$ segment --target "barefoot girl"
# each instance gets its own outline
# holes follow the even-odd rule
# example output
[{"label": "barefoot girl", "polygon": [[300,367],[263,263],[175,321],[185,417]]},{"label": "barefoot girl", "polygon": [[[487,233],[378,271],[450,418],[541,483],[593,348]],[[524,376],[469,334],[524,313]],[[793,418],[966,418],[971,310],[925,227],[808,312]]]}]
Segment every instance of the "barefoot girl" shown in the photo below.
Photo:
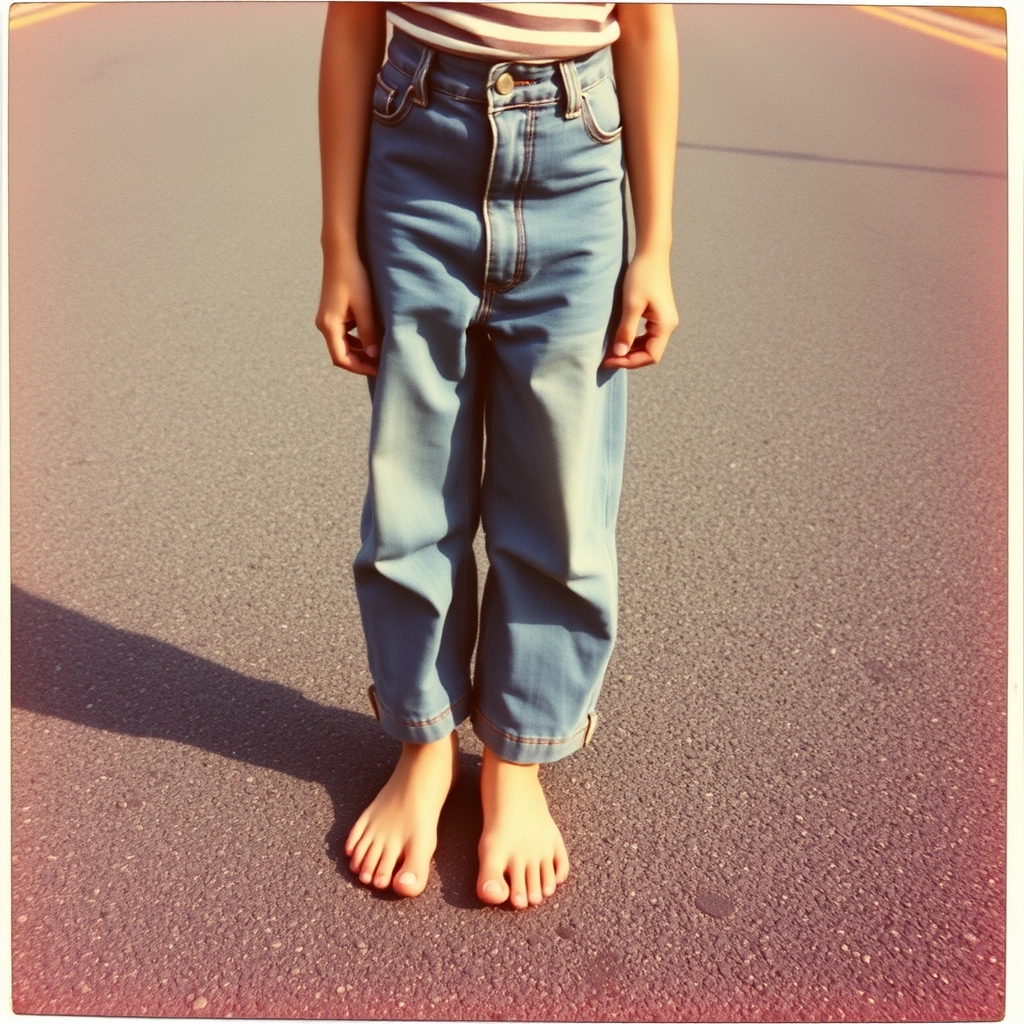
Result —
[{"label": "barefoot girl", "polygon": [[[412,897],[423,891],[457,757],[456,727],[468,718],[485,747],[481,773],[483,820],[477,893],[486,904],[539,905],[569,873],[567,852],[540,785],[538,765],[565,757],[587,742],[596,723],[595,704],[615,637],[617,584],[614,538],[625,433],[626,371],[658,362],[678,321],[668,269],[678,97],[677,55],[672,7],[646,4],[337,4],[328,9],[319,92],[323,196],[323,283],[317,322],[336,366],[369,377],[372,400],[368,488],[354,573],[374,684],[370,696],[383,729],[404,745],[395,772],[349,833],[344,850],[361,882]],[[482,520],[490,564],[479,614],[472,540]],[[633,259],[625,264],[624,162],[628,172],[636,235]],[[394,29],[383,67],[387,18]]]}]

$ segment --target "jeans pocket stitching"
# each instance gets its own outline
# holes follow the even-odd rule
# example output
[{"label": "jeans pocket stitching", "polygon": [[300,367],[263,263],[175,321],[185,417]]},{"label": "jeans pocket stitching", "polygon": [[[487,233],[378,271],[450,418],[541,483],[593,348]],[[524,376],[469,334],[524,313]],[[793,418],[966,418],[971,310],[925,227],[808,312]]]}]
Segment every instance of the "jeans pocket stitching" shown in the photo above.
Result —
[{"label": "jeans pocket stitching", "polygon": [[387,96],[383,111],[378,110],[376,101],[372,104],[372,112],[374,119],[379,123],[386,126],[393,126],[398,124],[406,118],[414,102],[414,88],[412,84],[408,85],[400,103],[395,109],[391,109],[395,97],[399,91],[388,86],[378,73],[377,80],[377,85]]},{"label": "jeans pocket stitching", "polygon": [[588,95],[583,93],[581,99],[582,120],[587,132],[594,141],[600,144],[606,144],[616,141],[622,134],[622,125],[609,133],[597,125]]}]

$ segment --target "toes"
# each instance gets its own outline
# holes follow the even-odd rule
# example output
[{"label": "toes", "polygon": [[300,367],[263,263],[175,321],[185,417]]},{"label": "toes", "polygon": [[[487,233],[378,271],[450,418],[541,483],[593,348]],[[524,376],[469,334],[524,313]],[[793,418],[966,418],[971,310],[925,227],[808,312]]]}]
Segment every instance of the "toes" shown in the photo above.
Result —
[{"label": "toes", "polygon": [[559,839],[554,858],[554,870],[556,883],[560,884],[565,881],[568,876],[570,867],[568,855],[563,842]]},{"label": "toes", "polygon": [[370,830],[364,829],[357,840],[352,844],[350,865],[351,869],[354,873],[359,873],[361,867],[371,846],[373,836]]},{"label": "toes", "polygon": [[541,862],[540,869],[540,881],[542,892],[545,897],[551,896],[556,890],[557,881],[553,861],[547,859]]},{"label": "toes", "polygon": [[540,868],[539,864],[534,863],[527,866],[525,875],[528,900],[531,905],[539,905],[543,900],[543,896],[540,878]]},{"label": "toes", "polygon": [[362,859],[359,871],[359,880],[365,884],[370,884],[372,881],[383,851],[383,840],[377,839],[372,842]]},{"label": "toes", "polygon": [[392,883],[393,889],[400,895],[410,897],[418,896],[425,888],[429,872],[430,859],[434,849],[426,844],[411,843]]},{"label": "toes", "polygon": [[493,905],[498,905],[506,901],[509,896],[509,889],[503,878],[491,878],[478,883],[478,896],[484,902]]},{"label": "toes", "polygon": [[375,869],[372,881],[373,885],[379,889],[385,888],[391,884],[392,877],[400,850],[392,847],[385,847]]},{"label": "toes", "polygon": [[427,876],[427,872],[425,868],[418,871],[403,866],[391,885],[395,892],[402,896],[409,897],[418,896],[425,888]]},{"label": "toes", "polygon": [[521,909],[529,906],[529,899],[526,881],[526,873],[524,867],[518,864],[512,864],[509,869],[510,883],[510,895],[509,899],[513,906]]},{"label": "toes", "polygon": [[344,847],[344,853],[350,858],[354,856],[354,852],[360,840],[364,835],[368,819],[368,815],[364,812],[353,826],[348,835]]},{"label": "toes", "polygon": [[485,903],[492,905],[497,905],[506,901],[509,897],[509,888],[504,877],[504,865],[498,861],[494,861],[481,858],[481,866],[477,884],[477,895]]},{"label": "toes", "polygon": [[359,875],[362,868],[363,862],[369,848],[369,841],[360,840],[356,845],[349,862],[349,867],[353,874]]}]

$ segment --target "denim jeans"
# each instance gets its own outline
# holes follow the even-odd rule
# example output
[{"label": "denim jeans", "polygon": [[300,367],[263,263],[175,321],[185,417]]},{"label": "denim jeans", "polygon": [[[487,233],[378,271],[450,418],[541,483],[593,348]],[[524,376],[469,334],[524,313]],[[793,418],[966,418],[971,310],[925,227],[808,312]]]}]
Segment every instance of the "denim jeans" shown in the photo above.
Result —
[{"label": "denim jeans", "polygon": [[[551,65],[490,63],[434,50],[397,31],[377,80],[364,191],[363,242],[382,332],[379,374],[372,382],[369,482],[354,573],[374,683],[370,695],[384,730],[398,739],[421,743],[440,739],[469,716],[484,745],[506,760],[522,763],[553,762],[583,745],[593,730],[597,697],[616,634],[617,573],[614,535],[621,480],[625,424],[626,375],[599,367],[616,322],[625,252],[624,182],[618,108],[609,50]],[[478,620],[477,572],[471,543],[482,519],[489,564]]]}]

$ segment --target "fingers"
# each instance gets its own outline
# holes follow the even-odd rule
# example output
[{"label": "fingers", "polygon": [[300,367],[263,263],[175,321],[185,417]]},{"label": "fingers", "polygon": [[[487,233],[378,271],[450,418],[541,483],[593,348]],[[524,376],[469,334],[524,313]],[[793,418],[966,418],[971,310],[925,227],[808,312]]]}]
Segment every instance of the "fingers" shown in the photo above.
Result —
[{"label": "fingers", "polygon": [[319,309],[315,321],[317,329],[324,335],[333,365],[351,372],[374,377],[378,371],[380,351],[380,338],[373,312],[372,295],[365,271],[361,265],[346,264],[341,270],[334,263],[329,267],[325,264],[324,278]]},{"label": "fingers", "polygon": [[638,318],[631,322],[625,321],[615,333],[610,352],[601,363],[601,367],[612,368],[635,369],[659,363],[664,353],[672,328],[668,329],[654,320],[647,320],[644,333],[637,336]]},{"label": "fingers", "polygon": [[641,305],[631,308],[627,306],[623,311],[612,342],[610,357],[615,358],[626,358],[636,341],[640,321],[645,309]]},{"label": "fingers", "polygon": [[[607,353],[601,365],[607,368],[635,369],[658,363],[663,356],[669,337],[678,325],[679,319],[673,295],[671,276],[667,254],[636,254],[626,271],[622,288],[622,313]],[[639,333],[641,319],[644,323],[643,334]]]},{"label": "fingers", "polygon": [[[379,364],[379,343],[372,319],[364,324],[350,320],[346,322],[334,318],[326,319],[323,323],[318,319],[317,325],[325,339],[332,362],[335,366],[357,374],[372,376],[377,375]],[[358,334],[353,334],[353,328],[358,329]]]},{"label": "fingers", "polygon": [[600,365],[605,368],[633,370],[646,366],[653,365],[655,361],[647,350],[643,347],[629,350],[627,354],[621,357],[611,356],[606,357]]},{"label": "fingers", "polygon": [[376,364],[379,359],[379,353],[380,341],[371,305],[367,300],[357,301],[353,298],[352,311],[358,331],[359,340],[364,355],[366,359]]}]

